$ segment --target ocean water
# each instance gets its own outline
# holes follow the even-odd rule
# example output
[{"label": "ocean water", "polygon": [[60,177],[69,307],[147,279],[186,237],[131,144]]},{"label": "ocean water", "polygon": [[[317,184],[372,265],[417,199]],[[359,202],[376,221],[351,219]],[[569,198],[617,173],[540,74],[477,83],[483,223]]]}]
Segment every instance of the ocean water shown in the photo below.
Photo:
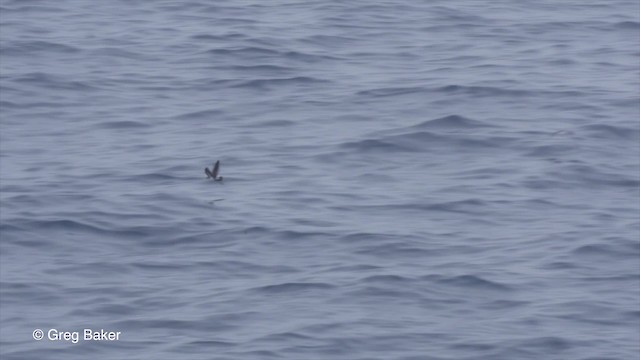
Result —
[{"label": "ocean water", "polygon": [[[158,1],[0,0],[0,31],[0,358],[5,359],[289,359],[293,360],[640,359],[640,4],[634,0],[297,1],[285,0]],[[120,332],[117,340],[84,340],[84,329]],[[220,159],[223,182],[208,181],[203,169]],[[67,340],[52,340],[61,332],[69,332]],[[43,340],[34,340],[35,329],[43,330]]]}]

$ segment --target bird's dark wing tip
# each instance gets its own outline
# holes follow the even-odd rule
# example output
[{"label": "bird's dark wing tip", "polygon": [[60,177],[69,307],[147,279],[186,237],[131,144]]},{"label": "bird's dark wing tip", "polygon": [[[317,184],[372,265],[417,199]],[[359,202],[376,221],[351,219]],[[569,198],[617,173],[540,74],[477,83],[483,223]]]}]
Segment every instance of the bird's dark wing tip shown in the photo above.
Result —
[{"label": "bird's dark wing tip", "polygon": [[212,176],[214,179],[218,177],[217,176],[219,172],[220,165],[220,161],[218,160],[217,160],[213,167]]}]

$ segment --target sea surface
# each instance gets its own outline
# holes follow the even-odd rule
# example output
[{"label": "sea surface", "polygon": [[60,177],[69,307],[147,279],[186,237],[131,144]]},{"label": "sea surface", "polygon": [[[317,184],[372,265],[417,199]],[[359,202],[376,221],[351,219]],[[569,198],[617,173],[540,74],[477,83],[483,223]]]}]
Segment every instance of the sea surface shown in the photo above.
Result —
[{"label": "sea surface", "polygon": [[[238,0],[88,1],[0,0],[0,357],[4,359],[423,360],[640,359],[640,3],[636,0],[554,0],[366,1]],[[84,330],[120,332],[117,340],[84,340]],[[208,180],[203,171],[220,159],[222,182]]]}]

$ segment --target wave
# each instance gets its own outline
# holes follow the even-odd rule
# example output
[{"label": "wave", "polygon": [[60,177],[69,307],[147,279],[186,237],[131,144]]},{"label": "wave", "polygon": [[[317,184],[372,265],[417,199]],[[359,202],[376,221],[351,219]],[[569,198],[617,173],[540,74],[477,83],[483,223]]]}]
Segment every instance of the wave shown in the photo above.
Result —
[{"label": "wave", "polygon": [[288,67],[273,65],[259,64],[261,65],[234,65],[227,67],[230,69],[240,71],[244,73],[257,72],[272,74],[277,73],[291,72],[293,69]]},{"label": "wave", "polygon": [[150,56],[140,53],[129,50],[125,50],[120,48],[112,47],[105,47],[91,50],[91,55],[93,56],[118,58],[136,60],[148,60],[152,59]]},{"label": "wave", "polygon": [[33,72],[31,73],[26,73],[11,79],[14,83],[34,86],[43,88],[64,90],[87,91],[97,90],[99,88],[86,82],[74,80],[69,77],[58,76],[40,72]]},{"label": "wave", "polygon": [[130,121],[112,121],[102,122],[94,125],[94,127],[104,129],[124,129],[145,128],[149,128],[150,125],[137,121],[128,120]]},{"label": "wave", "polygon": [[405,241],[399,242],[389,242],[378,245],[361,245],[358,250],[355,250],[356,253],[361,254],[384,258],[392,258],[396,257],[401,258],[418,258],[427,257],[434,254],[432,252],[419,246],[406,243]]},{"label": "wave", "polygon": [[618,22],[613,24],[614,29],[633,30],[640,30],[640,22],[632,21],[621,21],[623,22]]},{"label": "wave", "polygon": [[246,57],[277,56],[281,54],[279,51],[262,47],[238,47],[236,48],[218,48],[207,50],[206,49],[205,53],[218,56],[226,56],[230,55],[242,57]]},{"label": "wave", "polygon": [[510,286],[494,281],[487,280],[479,276],[471,275],[462,275],[458,276],[444,278],[441,278],[437,280],[440,283],[448,285],[452,285],[458,287],[463,287],[467,289],[485,290],[498,291],[504,291],[513,290]]},{"label": "wave", "polygon": [[467,131],[491,126],[481,122],[455,115],[451,115],[433,120],[429,120],[412,126],[387,130],[374,137],[356,141],[348,141],[338,145],[342,148],[362,153],[381,152],[431,152],[435,150],[455,148],[457,152],[488,150],[507,147],[516,140],[511,137],[501,137],[482,135],[475,132]]},{"label": "wave", "polygon": [[437,129],[460,130],[475,129],[485,127],[492,127],[494,126],[485,123],[458,115],[450,115],[442,117],[431,120],[428,120],[413,126],[408,127],[407,129]]},{"label": "wave", "polygon": [[191,35],[190,38],[194,40],[206,40],[221,41],[225,41],[243,39],[247,38],[247,35],[239,33],[227,33],[222,35],[202,34]]},{"label": "wave", "polygon": [[206,119],[207,118],[217,117],[225,113],[221,110],[215,109],[209,109],[205,110],[193,111],[174,116],[173,118],[180,120]]},{"label": "wave", "polygon": [[[118,238],[141,238],[154,234],[154,228],[135,226],[128,226],[120,224],[115,221],[107,221],[101,218],[97,218],[93,220],[75,220],[67,219],[45,220],[12,220],[10,224],[3,224],[3,227],[16,233],[23,232],[31,233],[45,232],[50,235],[53,232],[61,231],[67,234],[73,234],[77,235],[84,234],[101,235]],[[121,218],[126,219],[123,215]],[[20,240],[19,244],[23,244]]]},{"label": "wave", "polygon": [[389,284],[406,283],[412,281],[410,278],[397,275],[374,275],[372,276],[366,277],[360,280],[361,282],[368,283],[382,283]]},{"label": "wave", "polygon": [[311,291],[320,290],[326,290],[335,288],[337,286],[331,284],[323,283],[304,283],[292,282],[290,283],[285,283],[274,285],[270,285],[254,288],[254,290],[275,294],[282,293],[294,293]]},{"label": "wave", "polygon": [[352,151],[363,152],[382,152],[386,153],[393,152],[410,152],[419,151],[420,149],[405,143],[401,141],[398,143],[389,142],[381,140],[373,139],[368,139],[359,141],[351,142],[347,142],[339,145],[344,148]]},{"label": "wave", "polygon": [[263,88],[271,86],[298,85],[315,85],[321,83],[328,83],[328,81],[312,77],[298,76],[299,77],[283,78],[257,79],[243,81],[238,83],[230,86],[232,87],[241,88]]},{"label": "wave", "polygon": [[572,251],[575,256],[586,257],[609,258],[613,259],[630,258],[637,258],[640,254],[640,247],[635,243],[631,243],[627,246],[620,244],[613,244],[609,243],[605,244],[592,244],[580,246]]},{"label": "wave", "polygon": [[640,179],[636,177],[625,176],[617,173],[605,172],[602,168],[587,165],[577,164],[568,164],[562,167],[562,172],[558,174],[560,178],[562,178],[577,182],[583,182],[592,185],[603,185],[635,188],[640,186]]},{"label": "wave", "polygon": [[467,199],[465,200],[459,200],[429,204],[424,202],[391,204],[367,206],[358,206],[361,208],[395,210],[409,210],[432,211],[463,213],[471,214],[486,211],[488,203],[482,200],[476,199]]},{"label": "wave", "polygon": [[341,47],[351,43],[354,43],[358,41],[356,38],[344,36],[330,35],[323,34],[321,35],[313,35],[302,38],[297,40],[301,43],[306,44],[310,44],[318,46],[327,47],[325,48]]},{"label": "wave", "polygon": [[428,89],[421,87],[388,87],[369,90],[358,91],[357,95],[372,97],[385,97],[403,95],[407,94],[418,93],[428,91]]},{"label": "wave", "polygon": [[207,50],[203,53],[220,57],[231,57],[241,59],[245,59],[249,58],[256,59],[278,59],[291,60],[312,63],[330,60],[339,60],[339,58],[331,55],[324,54],[314,54],[297,51],[286,50],[286,51],[254,46],[244,46],[246,47],[223,48],[218,48]]},{"label": "wave", "polygon": [[471,95],[477,97],[498,97],[502,96],[517,97],[531,96],[533,91],[518,89],[510,89],[494,87],[480,86],[447,85],[442,87],[436,88],[435,92],[450,94],[462,94]]},{"label": "wave", "polygon": [[360,96],[373,97],[390,97],[411,94],[426,94],[463,95],[467,95],[475,98],[484,97],[494,98],[501,97],[507,97],[518,98],[534,96],[581,96],[585,94],[581,92],[573,90],[560,91],[552,90],[535,90],[480,86],[448,85],[434,88],[424,87],[389,87],[358,91],[356,94]]},{"label": "wave", "polygon": [[575,145],[551,144],[553,145],[545,145],[535,146],[526,153],[525,156],[538,157],[546,157],[555,156],[559,157],[578,150]]},{"label": "wave", "polygon": [[69,54],[74,54],[80,52],[82,49],[72,46],[53,42],[38,40],[32,41],[16,41],[5,44],[2,50],[3,56],[28,56],[37,55],[42,56],[42,53]]},{"label": "wave", "polygon": [[281,120],[273,120],[265,121],[253,124],[248,124],[244,127],[267,127],[265,128],[274,127],[286,127],[293,126],[296,124],[294,121],[279,119]]},{"label": "wave", "polygon": [[620,139],[633,140],[637,141],[640,140],[640,130],[621,126],[617,126],[605,124],[593,124],[589,125],[581,126],[581,130],[583,130],[593,138],[606,139],[616,140]]}]

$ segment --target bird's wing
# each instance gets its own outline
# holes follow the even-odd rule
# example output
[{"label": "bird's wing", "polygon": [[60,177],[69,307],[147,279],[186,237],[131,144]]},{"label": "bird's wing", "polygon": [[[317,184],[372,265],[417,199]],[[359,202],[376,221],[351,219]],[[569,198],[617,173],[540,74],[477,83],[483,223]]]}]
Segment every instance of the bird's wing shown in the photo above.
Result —
[{"label": "bird's wing", "polygon": [[218,176],[220,166],[220,162],[218,159],[215,164],[213,168],[212,176],[215,180]]},{"label": "bird's wing", "polygon": [[207,178],[213,177],[209,169],[207,168],[205,168],[204,171],[207,176]]}]

